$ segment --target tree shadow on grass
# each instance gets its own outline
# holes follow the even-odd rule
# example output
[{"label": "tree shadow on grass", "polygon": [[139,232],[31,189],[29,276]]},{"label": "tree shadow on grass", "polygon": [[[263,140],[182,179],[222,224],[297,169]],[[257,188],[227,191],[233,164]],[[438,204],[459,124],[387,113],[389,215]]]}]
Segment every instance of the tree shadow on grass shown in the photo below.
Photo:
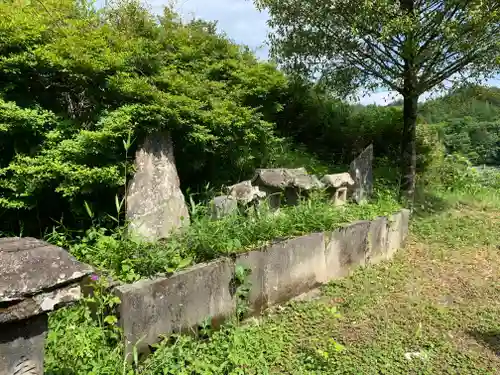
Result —
[{"label": "tree shadow on grass", "polygon": [[435,194],[429,190],[417,189],[415,196],[415,215],[419,217],[427,217],[447,211],[453,207],[452,203]]},{"label": "tree shadow on grass", "polygon": [[490,349],[495,355],[500,357],[500,330],[485,331],[473,330],[467,333],[476,340],[480,344]]}]

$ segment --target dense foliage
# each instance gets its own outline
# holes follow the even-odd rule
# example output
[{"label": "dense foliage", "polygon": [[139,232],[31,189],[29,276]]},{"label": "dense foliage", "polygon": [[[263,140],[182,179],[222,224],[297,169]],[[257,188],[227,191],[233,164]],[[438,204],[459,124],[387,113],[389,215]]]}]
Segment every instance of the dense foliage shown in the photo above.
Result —
[{"label": "dense foliage", "polygon": [[278,113],[276,119],[277,127],[281,133],[295,140],[295,142],[307,145],[310,152],[321,156],[322,160],[333,161],[337,164],[348,164],[370,143],[374,144],[375,152],[377,156],[397,157],[401,140],[400,136],[402,128],[402,111],[398,108],[388,108],[375,106],[361,107],[350,105],[333,97],[318,87],[294,81],[289,88],[287,97],[284,103],[284,110]]},{"label": "dense foliage", "polygon": [[[371,105],[365,107],[353,106],[332,97],[318,88],[296,83],[291,88],[283,110],[277,114],[276,123],[281,133],[295,140],[295,142],[305,144],[309,152],[317,155],[323,160],[340,164],[347,164],[366,146],[373,142],[376,156],[390,163],[396,163],[399,158],[399,151],[403,121],[403,109],[400,103],[395,102],[385,107]],[[467,85],[444,96],[424,103],[419,108],[417,131],[417,172],[422,173],[434,157],[439,148],[444,145],[444,153],[459,153],[470,159],[473,164],[500,164],[500,89],[488,87]]]},{"label": "dense foliage", "polygon": [[[195,20],[184,25],[169,8],[161,17],[154,17],[137,2],[128,0],[98,12],[86,2],[67,0],[46,0],[42,2],[7,0],[0,5],[0,216],[9,223],[0,229],[18,231],[17,222],[29,223],[36,216],[40,221],[34,226],[43,228],[52,223],[49,219],[64,219],[73,223],[82,218],[83,200],[95,201],[98,215],[109,211],[114,204],[114,195],[123,189],[135,148],[145,133],[166,130],[172,132],[180,175],[185,186],[196,186],[210,181],[215,184],[233,181],[265,162],[278,140],[273,131],[273,125],[264,119],[279,109],[277,98],[286,84],[285,77],[270,64],[258,62],[251,53],[217,34],[213,24]],[[130,149],[126,150],[123,141],[132,140]]]},{"label": "dense foliage", "polygon": [[500,89],[492,87],[484,87],[472,85],[460,88],[441,98],[427,102],[421,106],[420,115],[422,122],[430,124],[438,122],[442,140],[449,153],[459,153],[466,157],[474,164],[500,165]]},{"label": "dense foliage", "polygon": [[324,84],[343,95],[359,91],[360,89],[371,90],[382,87],[399,93],[403,98],[403,122],[400,158],[402,195],[413,202],[417,174],[417,121],[419,97],[426,92],[442,86],[446,80],[456,83],[497,74],[500,70],[500,6],[497,0],[466,1],[460,0],[403,0],[399,1],[375,0],[368,1],[348,0],[339,1],[321,0],[254,0],[255,4],[269,13],[271,53],[286,70],[308,79],[319,79]]}]

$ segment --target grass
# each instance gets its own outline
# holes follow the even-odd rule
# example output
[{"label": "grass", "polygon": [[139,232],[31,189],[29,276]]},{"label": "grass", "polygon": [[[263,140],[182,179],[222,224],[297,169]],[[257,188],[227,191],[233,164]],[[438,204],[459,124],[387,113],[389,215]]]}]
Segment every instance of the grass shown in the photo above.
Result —
[{"label": "grass", "polygon": [[[496,374],[500,364],[500,273],[496,267],[500,262],[500,190],[496,189],[498,180],[491,180],[487,187],[461,176],[454,188],[420,191],[407,246],[392,261],[356,271],[351,277],[327,284],[310,300],[292,302],[269,310],[264,317],[250,320],[242,324],[235,320],[218,331],[205,330],[203,337],[173,336],[162,342],[146,360],[130,366],[123,360],[120,340],[112,321],[97,323],[90,318],[90,311],[85,303],[51,314],[49,321],[50,327],[46,351],[46,370],[48,375],[90,374],[94,375],[219,374]],[[228,238],[246,238],[246,242],[230,248],[227,244],[212,244],[212,256],[267,242],[267,238],[299,234],[303,231],[321,230],[325,226],[333,227],[343,222],[391,212],[395,207],[393,195],[384,190],[378,190],[378,198],[375,204],[362,207],[353,206],[344,210],[333,209],[320,197],[288,209],[271,221],[269,216],[252,217],[234,216],[220,222],[200,221],[201,241],[190,243],[194,250],[204,248],[200,244]],[[133,262],[135,258],[125,251],[116,258],[123,262]],[[97,241],[113,241],[111,236],[96,234]],[[82,242],[80,250],[88,250],[95,246]],[[153,259],[161,254],[154,249],[149,256]],[[258,232],[252,236],[240,236],[250,230]],[[84,241],[92,241],[92,236],[87,236]],[[101,306],[107,303],[105,294]],[[219,226],[219,234],[212,233]]]},{"label": "grass", "polygon": [[[418,212],[411,229],[412,234],[404,251],[400,251],[393,261],[357,271],[353,276],[324,286],[318,299],[304,302],[294,302],[270,312],[266,318],[225,334],[223,340],[218,335],[203,348],[195,347],[197,355],[218,366],[228,365],[223,371],[207,372],[221,374],[452,374],[496,374],[500,366],[500,272],[496,266],[500,263],[500,201],[494,192],[482,196],[484,200],[457,193],[441,194],[440,198],[447,206],[446,210],[429,215],[428,210]],[[165,345],[144,365],[155,369],[150,374],[168,374],[154,365],[174,349],[171,345]],[[230,347],[225,355],[213,359],[212,351],[219,347],[225,339],[237,341],[241,347]],[[194,362],[182,363],[187,373],[203,373]],[[231,362],[232,354],[241,362]],[[412,352],[421,357],[411,357]]]},{"label": "grass", "polygon": [[[392,261],[356,271],[351,277],[325,285],[315,299],[288,303],[269,310],[263,318],[250,320],[243,325],[229,325],[200,339],[184,336],[173,337],[159,345],[153,355],[133,369],[124,366],[116,342],[103,340],[102,330],[85,318],[82,306],[56,313],[50,319],[52,331],[47,348],[47,369],[49,375],[100,374],[363,374],[497,374],[500,367],[500,272],[497,266],[500,262],[500,194],[496,191],[482,189],[473,196],[455,191],[435,192],[416,211],[407,245]],[[56,323],[72,329],[57,329]]]},{"label": "grass", "polygon": [[184,232],[174,235],[167,240],[154,243],[140,243],[125,238],[120,231],[110,232],[103,228],[94,227],[76,241],[68,242],[65,233],[55,232],[50,236],[49,241],[70,250],[79,260],[93,265],[114,277],[126,282],[130,282],[157,274],[173,272],[193,264],[245,251],[263,246],[272,240],[292,237],[312,232],[330,230],[349,222],[391,214],[401,208],[391,190],[379,185],[372,203],[361,206],[355,205],[347,205],[340,209],[334,206],[325,194],[318,193],[294,206],[280,208],[279,213],[272,213],[264,206],[255,211],[250,209],[247,213],[236,213],[216,221],[209,219],[206,207],[197,206],[193,213],[191,224]]}]

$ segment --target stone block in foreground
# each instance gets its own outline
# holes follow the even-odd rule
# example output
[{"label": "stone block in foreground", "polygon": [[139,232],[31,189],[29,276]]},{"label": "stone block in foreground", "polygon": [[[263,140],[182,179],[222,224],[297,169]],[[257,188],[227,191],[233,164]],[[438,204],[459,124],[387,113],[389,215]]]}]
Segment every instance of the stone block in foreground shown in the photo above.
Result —
[{"label": "stone block in foreground", "polygon": [[237,257],[236,264],[248,267],[251,271],[249,279],[251,286],[249,301],[253,311],[257,312],[275,304],[286,301],[327,281],[325,270],[324,233],[313,233],[276,243],[262,249],[242,254]]},{"label": "stone block in foreground", "polygon": [[329,281],[345,277],[358,267],[376,263],[391,258],[397,248],[402,247],[408,233],[409,210],[403,210],[396,214],[367,221],[359,221],[330,232],[308,234],[298,237],[275,242],[261,249],[237,255],[235,262],[225,259],[192,267],[167,278],[141,281],[116,288],[116,294],[121,298],[120,321],[124,330],[127,354],[131,352],[135,343],[139,352],[144,352],[163,335],[167,336],[172,333],[195,327],[207,318],[212,318],[212,323],[220,321],[234,314],[236,305],[234,279],[235,267],[243,266],[251,271],[247,279],[250,285],[249,303],[252,313],[258,313],[270,306],[285,302]]},{"label": "stone block in foreground", "polygon": [[388,230],[387,259],[391,259],[395,252],[405,244],[408,234],[409,230],[409,226],[410,210],[406,209],[403,209],[399,212],[389,216],[388,221]]},{"label": "stone block in foreground", "polygon": [[388,229],[389,223],[387,217],[379,217],[371,221],[368,237],[369,250],[367,256],[367,264],[376,264],[384,260],[388,259]]},{"label": "stone block in foreground", "polygon": [[47,313],[81,298],[80,284],[82,279],[92,271],[91,267],[79,262],[63,249],[33,238],[0,238],[0,375],[12,375],[16,374],[42,375],[45,338],[48,330]]},{"label": "stone block in foreground", "polygon": [[121,300],[118,310],[121,326],[123,330],[127,354],[131,353],[135,343],[139,352],[148,352],[148,345],[159,342],[162,335],[167,335],[194,328],[205,319],[210,318],[215,326],[222,319],[231,315],[235,309],[235,304],[231,291],[231,285],[233,277],[234,265],[230,260],[222,259],[206,264],[200,264],[166,278],[161,278],[154,280],[142,280],[135,283],[120,286],[115,289],[115,293]]},{"label": "stone block in foreground", "polygon": [[325,250],[326,270],[328,280],[332,280],[347,276],[352,270],[358,266],[364,266],[366,263],[366,259],[369,251],[368,236],[370,229],[371,221],[359,221],[338,229],[326,235],[326,246]]}]

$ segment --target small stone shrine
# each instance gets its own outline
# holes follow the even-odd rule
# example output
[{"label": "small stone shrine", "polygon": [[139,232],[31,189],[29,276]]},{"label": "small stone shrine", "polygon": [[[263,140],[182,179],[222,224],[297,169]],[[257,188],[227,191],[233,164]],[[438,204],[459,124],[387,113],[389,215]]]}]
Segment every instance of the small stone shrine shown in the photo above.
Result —
[{"label": "small stone shrine", "polygon": [[63,249],[33,238],[0,238],[0,375],[12,375],[16,374],[43,375],[43,366],[45,338],[48,330],[48,318],[47,313],[81,298],[80,282],[86,276],[92,272],[92,268],[75,260],[70,254]]},{"label": "small stone shrine", "polygon": [[320,181],[326,186],[329,193],[334,204],[338,206],[344,205],[347,201],[347,197],[348,189],[354,185],[354,181],[351,176],[348,172],[326,175]]},{"label": "small stone shrine", "polygon": [[280,168],[274,169],[257,169],[254,177],[251,182],[253,186],[258,186],[269,198],[270,207],[274,209],[279,208],[283,198],[285,204],[290,205],[296,205],[302,195],[307,195],[308,192],[315,189],[321,189],[323,186],[316,176],[308,174],[305,168],[288,169]]},{"label": "small stone shrine", "polygon": [[373,166],[373,145],[369,145],[350,165],[350,174],[354,181],[352,198],[356,203],[361,204],[367,201],[372,194],[373,188],[373,174],[372,170]]}]

